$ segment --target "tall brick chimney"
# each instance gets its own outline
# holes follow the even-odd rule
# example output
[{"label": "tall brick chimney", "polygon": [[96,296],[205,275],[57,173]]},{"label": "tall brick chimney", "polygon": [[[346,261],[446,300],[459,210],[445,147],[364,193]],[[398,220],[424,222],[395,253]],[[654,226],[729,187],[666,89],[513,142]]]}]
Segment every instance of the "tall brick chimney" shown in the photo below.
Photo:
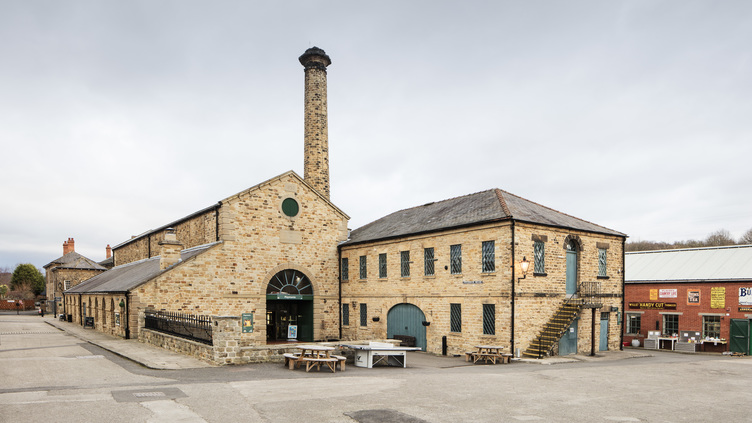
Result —
[{"label": "tall brick chimney", "polygon": [[112,254],[112,250],[110,245],[108,244],[106,247],[106,259],[107,259],[111,258]]},{"label": "tall brick chimney", "polygon": [[332,63],[329,57],[321,48],[313,47],[307,50],[299,58],[300,63],[305,67],[304,132],[304,179],[320,193],[328,199],[330,198],[330,192],[328,146],[327,82],[327,75],[326,68]]},{"label": "tall brick chimney", "polygon": [[69,237],[68,240],[63,243],[63,255],[65,255],[71,252],[75,252],[75,243],[74,239]]},{"label": "tall brick chimney", "polygon": [[181,257],[182,245],[177,239],[174,228],[166,228],[164,239],[159,242],[160,248],[160,270],[163,270],[179,262]]}]

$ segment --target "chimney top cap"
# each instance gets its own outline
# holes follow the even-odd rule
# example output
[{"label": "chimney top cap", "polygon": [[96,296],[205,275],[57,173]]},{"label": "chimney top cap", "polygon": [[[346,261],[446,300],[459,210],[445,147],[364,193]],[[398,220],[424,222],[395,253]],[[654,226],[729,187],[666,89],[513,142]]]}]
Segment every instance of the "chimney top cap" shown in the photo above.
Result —
[{"label": "chimney top cap", "polygon": [[331,65],[331,60],[324,50],[314,46],[306,50],[299,58],[300,63],[304,66],[308,67],[312,63],[321,63],[325,67]]}]

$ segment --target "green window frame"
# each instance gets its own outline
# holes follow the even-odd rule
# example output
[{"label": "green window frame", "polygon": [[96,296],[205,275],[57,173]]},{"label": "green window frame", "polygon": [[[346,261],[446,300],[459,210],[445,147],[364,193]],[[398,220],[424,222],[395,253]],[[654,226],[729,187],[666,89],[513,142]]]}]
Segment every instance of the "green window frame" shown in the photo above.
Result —
[{"label": "green window frame", "polygon": [[666,335],[679,334],[679,315],[675,314],[663,314],[663,329],[662,334]]},{"label": "green window frame", "polygon": [[598,273],[598,277],[607,277],[607,250],[599,247],[598,252],[598,266],[599,264]]},{"label": "green window frame", "polygon": [[721,327],[720,316],[702,316],[702,337],[704,338],[708,337],[713,338],[721,338]]},{"label": "green window frame", "polygon": [[362,279],[367,279],[367,256],[360,256],[359,259],[359,278]]},{"label": "green window frame", "polygon": [[461,333],[462,329],[462,321],[461,304],[457,303],[450,303],[450,331],[456,333]]},{"label": "green window frame", "polygon": [[347,303],[343,303],[342,306],[342,322],[343,326],[349,326],[350,322],[349,323],[350,317],[350,313],[349,304]]},{"label": "green window frame", "polygon": [[400,251],[400,261],[401,277],[405,278],[410,277],[410,251]]},{"label": "green window frame", "polygon": [[363,327],[367,326],[367,304],[365,303],[361,303],[360,306],[360,326],[364,326]]},{"label": "green window frame", "polygon": [[534,241],[534,274],[545,274],[545,246],[544,242],[540,241]]},{"label": "green window frame", "polygon": [[640,333],[641,327],[641,313],[626,313],[626,334],[631,335],[636,335]]},{"label": "green window frame", "polygon": [[387,255],[386,253],[383,253],[379,254],[379,278],[387,278]]},{"label": "green window frame", "polygon": [[424,248],[424,272],[425,276],[435,276],[435,265],[434,250],[433,246],[428,248]]},{"label": "green window frame", "polygon": [[462,253],[461,244],[450,245],[450,270],[451,274],[457,275],[462,274]]},{"label": "green window frame", "polygon": [[495,241],[482,241],[482,273],[488,273],[495,272]]},{"label": "green window frame", "polygon": [[345,281],[349,280],[349,259],[345,257],[341,259],[341,278],[344,282]]},{"label": "green window frame", "polygon": [[495,335],[495,304],[483,304],[482,307],[483,331],[483,335]]},{"label": "green window frame", "polygon": [[294,217],[298,215],[299,211],[299,204],[295,199],[291,198],[286,198],[282,203],[281,207],[284,214],[289,217]]}]

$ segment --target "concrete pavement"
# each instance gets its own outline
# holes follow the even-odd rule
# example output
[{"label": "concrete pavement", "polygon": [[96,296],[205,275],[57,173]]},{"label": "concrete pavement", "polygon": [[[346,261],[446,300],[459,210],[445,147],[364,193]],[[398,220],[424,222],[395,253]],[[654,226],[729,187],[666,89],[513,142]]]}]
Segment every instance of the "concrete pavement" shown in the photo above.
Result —
[{"label": "concrete pavement", "polygon": [[[197,359],[143,343],[133,339],[128,340],[101,333],[92,329],[85,329],[79,325],[74,323],[63,322],[50,317],[41,318],[48,324],[90,343],[138,363],[148,368],[160,370],[173,370],[212,367],[212,365]],[[525,358],[513,359],[513,362],[528,364],[548,365],[584,362],[627,359],[653,356],[649,352],[639,349],[628,349],[621,351],[614,351],[598,352],[595,356],[583,355],[577,355],[549,357],[541,359],[529,359]],[[473,364],[465,362],[464,357],[446,357],[423,353],[411,353],[407,363],[409,367],[427,367],[442,368],[459,367]]]},{"label": "concrete pavement", "polygon": [[148,368],[160,370],[173,370],[212,367],[212,365],[192,357],[140,342],[134,339],[125,339],[101,333],[92,329],[85,329],[77,324],[60,321],[50,317],[41,318],[45,323],[64,331],[78,338],[142,365]]}]

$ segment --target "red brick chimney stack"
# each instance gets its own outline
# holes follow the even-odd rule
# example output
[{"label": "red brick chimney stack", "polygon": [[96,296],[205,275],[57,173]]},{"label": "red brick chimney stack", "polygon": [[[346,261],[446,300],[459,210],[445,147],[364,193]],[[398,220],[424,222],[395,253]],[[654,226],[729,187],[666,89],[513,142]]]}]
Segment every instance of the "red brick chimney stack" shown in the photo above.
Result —
[{"label": "red brick chimney stack", "polygon": [[63,243],[63,255],[65,255],[76,250],[74,244],[75,242],[73,238],[68,238],[68,240]]},{"label": "red brick chimney stack", "polygon": [[107,259],[111,258],[112,252],[111,246],[108,244],[106,247],[106,259]]}]

